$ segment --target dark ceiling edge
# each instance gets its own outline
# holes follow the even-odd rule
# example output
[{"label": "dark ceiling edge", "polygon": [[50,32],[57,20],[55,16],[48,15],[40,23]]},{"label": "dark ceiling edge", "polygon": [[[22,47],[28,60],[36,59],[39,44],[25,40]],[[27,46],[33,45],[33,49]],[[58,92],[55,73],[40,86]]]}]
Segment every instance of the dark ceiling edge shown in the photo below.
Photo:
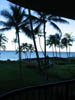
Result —
[{"label": "dark ceiling edge", "polygon": [[[51,14],[55,16],[58,16],[63,17],[68,19],[75,20],[75,17],[74,12],[70,11],[71,12],[65,11],[58,11],[58,8],[56,12],[55,10],[51,8],[50,13],[47,9],[47,12],[45,8],[45,11],[43,11],[39,10],[41,9],[37,10],[37,8],[36,8],[31,5],[31,7],[28,3],[28,0],[24,3],[27,5],[23,5],[22,1],[18,0],[6,0],[14,4],[20,5],[21,6],[25,8],[29,8],[29,9],[37,11],[46,12],[49,14]],[[21,1],[19,3],[16,1]],[[71,10],[72,10],[72,9],[71,8]]]}]

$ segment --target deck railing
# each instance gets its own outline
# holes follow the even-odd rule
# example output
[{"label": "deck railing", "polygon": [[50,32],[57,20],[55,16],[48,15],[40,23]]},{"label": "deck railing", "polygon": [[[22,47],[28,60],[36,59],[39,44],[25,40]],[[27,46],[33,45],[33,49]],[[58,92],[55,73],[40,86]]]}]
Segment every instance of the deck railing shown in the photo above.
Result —
[{"label": "deck railing", "polygon": [[17,89],[13,91],[8,92],[0,96],[0,100],[75,100],[75,78],[74,80],[70,80],[64,81],[53,83],[44,84],[36,86],[27,87],[19,89]]}]

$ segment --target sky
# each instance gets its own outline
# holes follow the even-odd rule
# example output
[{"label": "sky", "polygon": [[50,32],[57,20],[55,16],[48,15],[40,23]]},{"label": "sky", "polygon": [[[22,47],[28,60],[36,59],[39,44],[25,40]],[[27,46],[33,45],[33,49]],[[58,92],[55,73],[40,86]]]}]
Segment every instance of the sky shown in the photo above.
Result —
[{"label": "sky", "polygon": [[[68,24],[57,23],[57,24],[61,30],[64,36],[65,33],[69,33],[73,35],[74,37],[75,35],[75,20],[64,18],[70,23]],[[15,44],[12,42],[15,37],[15,31],[13,28],[12,30],[3,32],[8,39],[9,39],[8,43],[6,43],[7,50],[15,50]],[[9,5],[10,3],[6,0],[0,0],[0,11],[4,9],[10,10],[9,9]],[[24,35],[26,34],[22,33],[20,35],[21,43],[26,43],[24,42],[32,43],[33,45],[33,41],[31,39],[27,38],[28,37]],[[58,33],[52,26],[47,25],[46,30],[47,36],[49,34],[53,34]],[[74,52],[75,50],[75,42],[73,42],[73,46],[71,47],[71,51]],[[39,42],[39,41],[40,40],[36,39],[37,46],[39,51],[40,51]],[[45,48],[43,47],[44,45],[43,38],[42,36],[41,41],[42,48]],[[47,47],[47,51],[51,51],[52,49]],[[4,19],[2,18],[4,17],[0,16],[0,21]],[[65,47],[64,49],[61,51],[65,51]]]}]

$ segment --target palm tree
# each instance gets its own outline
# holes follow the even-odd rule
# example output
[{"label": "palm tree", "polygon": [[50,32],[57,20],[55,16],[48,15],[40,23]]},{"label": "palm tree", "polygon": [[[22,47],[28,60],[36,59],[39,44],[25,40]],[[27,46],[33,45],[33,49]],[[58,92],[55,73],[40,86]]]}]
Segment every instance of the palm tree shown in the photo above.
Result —
[{"label": "palm tree", "polygon": [[61,41],[62,47],[62,48],[66,47],[66,53],[68,58],[68,40],[65,36],[64,39],[63,37]]},{"label": "palm tree", "polygon": [[25,54],[25,58],[28,58],[27,52],[29,51],[28,43],[22,43],[21,46],[21,52],[22,50]]},{"label": "palm tree", "polygon": [[74,36],[71,35],[73,34],[65,33],[65,37],[67,38],[69,49],[69,58],[70,56],[70,45],[71,47],[74,40]]},{"label": "palm tree", "polygon": [[28,48],[30,52],[30,57],[31,59],[31,54],[34,50],[35,52],[35,49],[33,45],[31,43],[30,45],[29,43]]},{"label": "palm tree", "polygon": [[49,35],[48,39],[47,40],[47,46],[49,46],[49,48],[52,47],[53,56],[54,58],[54,46],[53,48],[54,41],[54,37],[55,39],[54,35]]},{"label": "palm tree", "polygon": [[[49,21],[50,25],[51,25],[56,29],[59,31],[60,35],[61,38],[62,34],[62,33],[60,29],[56,24],[56,22],[64,23],[68,23],[69,22],[60,17],[56,16],[55,16],[41,12],[38,12],[39,19],[37,16],[37,20],[36,23],[42,23],[40,24],[44,26],[43,27],[44,41],[44,53],[46,59],[46,34],[45,29],[46,29],[46,25]],[[45,63],[46,61],[46,60],[45,58]]]},{"label": "palm tree", "polygon": [[54,58],[54,50],[53,45],[55,47],[56,55],[57,58],[57,52],[56,48],[58,45],[59,49],[59,53],[60,51],[60,46],[59,48],[60,42],[60,37],[58,33],[54,34],[56,35],[49,35],[48,39],[47,40],[47,44],[50,48],[52,45],[53,56]]},{"label": "palm tree", "polygon": [[59,55],[61,58],[60,46],[61,48],[61,37],[58,32],[57,34],[56,32],[55,37],[55,43],[58,48],[59,46]]},{"label": "palm tree", "polygon": [[56,56],[57,58],[57,49],[56,48],[59,42],[58,37],[57,39],[57,34],[55,34],[54,37],[53,43],[55,48]]},{"label": "palm tree", "polygon": [[25,14],[24,9],[23,9],[20,7],[15,5],[14,7],[14,5],[10,5],[10,8],[11,12],[6,10],[2,10],[1,13],[2,16],[6,18],[6,20],[4,21],[0,21],[0,25],[4,25],[3,26],[2,30],[1,28],[0,31],[4,31],[9,30],[13,28],[17,31],[15,33],[16,35],[18,40],[19,54],[19,71],[21,72],[22,71],[21,66],[21,53],[20,42],[20,38],[19,33],[22,28],[22,23],[23,23],[25,19],[23,18],[25,18]]},{"label": "palm tree", "polygon": [[39,72],[41,70],[40,67],[39,57],[37,48],[35,38],[35,34],[33,28],[32,20],[31,15],[31,11],[32,10],[28,9],[30,19],[29,22],[30,20],[30,25],[32,36],[35,48],[36,53],[39,66]]},{"label": "palm tree", "polygon": [[9,41],[8,40],[4,34],[0,33],[0,51],[1,49],[5,50],[6,48],[5,43]]},{"label": "palm tree", "polygon": [[[74,36],[71,35],[73,34],[66,33],[65,34],[61,41],[62,48],[66,47],[67,58],[68,57],[70,57],[70,45],[71,47],[74,40],[75,40]],[[68,48],[69,46],[69,50],[68,52]]]},{"label": "palm tree", "polygon": [[47,20],[46,22],[46,14],[42,12],[37,12],[37,13],[39,17],[39,19],[37,16],[35,24],[36,23],[37,25],[37,23],[41,25],[39,26],[43,25],[43,29],[44,39],[44,50],[45,62],[46,65],[46,31],[45,33],[46,24]]},{"label": "palm tree", "polygon": [[36,17],[32,16],[31,11],[32,10],[28,9],[28,14],[30,15],[25,15],[28,17],[26,22],[29,24],[26,26],[23,25],[22,30],[23,28],[23,33],[24,31],[26,35],[33,40],[34,45],[37,59],[38,65],[38,70],[41,71],[40,64],[39,56],[37,47],[35,39],[36,39],[35,36],[38,32],[39,26],[39,25],[34,28],[33,27],[33,21],[35,18]]},{"label": "palm tree", "polygon": [[35,52],[35,49],[33,45],[31,44],[26,43],[22,43],[21,47],[21,51],[23,51],[24,52],[26,57],[28,58],[27,52],[29,51],[30,53],[30,57],[31,59],[31,54],[34,50]]}]

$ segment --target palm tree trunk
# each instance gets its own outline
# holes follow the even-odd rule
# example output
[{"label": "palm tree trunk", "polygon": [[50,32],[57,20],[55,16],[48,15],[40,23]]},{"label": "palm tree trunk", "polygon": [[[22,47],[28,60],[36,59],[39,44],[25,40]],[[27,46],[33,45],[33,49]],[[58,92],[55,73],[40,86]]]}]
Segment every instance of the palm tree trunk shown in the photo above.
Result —
[{"label": "palm tree trunk", "polygon": [[40,37],[38,34],[39,41],[39,45],[42,52],[44,56],[45,56],[45,55],[41,46],[41,42]]},{"label": "palm tree trunk", "polygon": [[22,84],[23,83],[24,84],[23,76],[22,72],[22,68],[21,59],[21,51],[20,42],[19,31],[17,31],[18,41],[19,53],[19,78]]},{"label": "palm tree trunk", "polygon": [[[35,52],[36,52],[37,59],[39,70],[40,71],[41,71],[40,64],[40,62],[38,52],[35,39],[33,28],[31,17],[30,18],[30,25],[32,33],[33,40],[35,48]],[[29,16],[31,16],[31,12],[29,8],[28,10]]]},{"label": "palm tree trunk", "polygon": [[30,50],[30,60],[31,58],[31,54],[32,52]]},{"label": "palm tree trunk", "polygon": [[54,58],[54,49],[52,45],[52,48],[53,56]]},{"label": "palm tree trunk", "polygon": [[68,51],[66,46],[66,50],[67,56],[68,58]]},{"label": "palm tree trunk", "polygon": [[22,69],[21,66],[22,68],[21,63],[21,53],[20,42],[19,33],[17,32],[18,37],[18,41],[19,53],[19,72],[22,73]]},{"label": "palm tree trunk", "polygon": [[57,58],[57,53],[56,46],[55,47],[56,56]]},{"label": "palm tree trunk", "polygon": [[61,57],[60,45],[59,48],[59,57]]},{"label": "palm tree trunk", "polygon": [[54,53],[54,46],[52,44],[52,48],[53,56],[53,63],[52,61],[54,67],[55,62]]},{"label": "palm tree trunk", "polygon": [[45,61],[45,66],[46,64],[46,37],[45,26],[45,20],[44,22],[44,49]]},{"label": "palm tree trunk", "polygon": [[70,45],[69,47],[69,58],[70,56]]}]

